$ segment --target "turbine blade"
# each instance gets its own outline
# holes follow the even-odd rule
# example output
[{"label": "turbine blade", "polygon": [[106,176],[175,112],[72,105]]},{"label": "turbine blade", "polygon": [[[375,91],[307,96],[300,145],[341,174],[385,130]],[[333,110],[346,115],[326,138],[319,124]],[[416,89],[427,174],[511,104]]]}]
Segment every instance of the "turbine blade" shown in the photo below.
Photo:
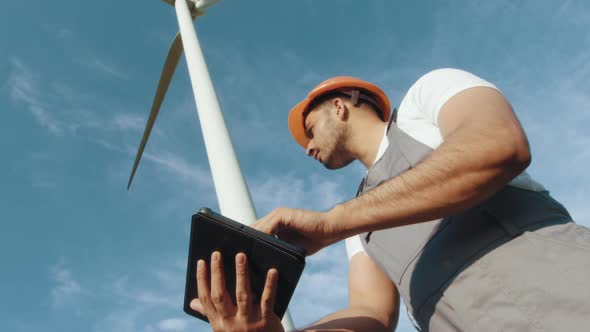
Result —
[{"label": "turbine blade", "polygon": [[183,52],[183,47],[180,33],[178,33],[175,38],[171,46],[162,71],[152,106],[143,135],[129,179],[127,189],[128,191],[131,184],[139,163],[145,147],[163,101],[179,61]]}]

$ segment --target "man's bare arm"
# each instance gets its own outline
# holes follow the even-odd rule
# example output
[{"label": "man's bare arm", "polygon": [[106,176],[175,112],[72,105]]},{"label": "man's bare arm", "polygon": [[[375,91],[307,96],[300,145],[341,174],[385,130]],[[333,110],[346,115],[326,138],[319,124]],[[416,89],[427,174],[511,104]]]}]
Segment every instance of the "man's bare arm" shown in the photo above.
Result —
[{"label": "man's bare arm", "polygon": [[444,105],[439,114],[439,124],[444,141],[430,156],[414,168],[388,181],[359,197],[339,205],[328,212],[328,219],[341,238],[365,232],[433,220],[454,214],[479,203],[491,196],[524,170],[530,163],[531,158],[527,138],[510,105],[499,91],[485,87],[467,89],[453,97]]},{"label": "man's bare arm", "polygon": [[298,331],[353,331],[357,332],[368,331],[374,332],[389,331],[394,331],[397,324],[399,313],[399,295],[397,289],[388,277],[372,260],[366,253],[358,253],[350,260],[349,277],[349,307],[327,316],[310,326]]}]

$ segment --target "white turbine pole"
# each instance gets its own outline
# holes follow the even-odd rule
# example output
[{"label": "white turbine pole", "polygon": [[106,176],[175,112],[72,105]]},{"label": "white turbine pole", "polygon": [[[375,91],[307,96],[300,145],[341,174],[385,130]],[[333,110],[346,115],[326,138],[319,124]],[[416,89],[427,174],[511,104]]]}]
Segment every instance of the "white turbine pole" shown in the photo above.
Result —
[{"label": "white turbine pole", "polygon": [[[240,168],[220,107],[199,42],[187,2],[192,0],[175,0],[175,6],[183,44],[199,118],[218,200],[222,214],[231,218],[249,225],[256,221],[256,216],[248,189]],[[282,321],[286,331],[295,330],[288,310]]]}]

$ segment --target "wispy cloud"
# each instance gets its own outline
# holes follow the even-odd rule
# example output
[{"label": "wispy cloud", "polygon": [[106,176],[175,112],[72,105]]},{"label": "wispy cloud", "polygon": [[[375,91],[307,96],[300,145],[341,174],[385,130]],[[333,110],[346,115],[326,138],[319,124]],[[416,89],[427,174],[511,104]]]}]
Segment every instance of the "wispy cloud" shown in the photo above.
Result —
[{"label": "wispy cloud", "polygon": [[252,182],[251,187],[252,195],[258,210],[262,213],[267,213],[274,209],[282,206],[289,207],[324,210],[333,206],[343,201],[345,197],[343,188],[349,185],[348,183],[343,183],[333,179],[327,179],[313,173],[304,179],[296,177],[293,173],[284,175],[266,174],[261,174]]},{"label": "wispy cloud", "polygon": [[33,174],[33,175],[31,179],[31,184],[33,188],[40,189],[55,189],[57,185],[57,184],[54,180],[43,174]]},{"label": "wispy cloud", "polygon": [[[185,271],[175,256],[168,256],[163,263],[157,266],[139,266],[121,271],[112,270],[95,273],[96,278],[80,280],[75,277],[73,272],[63,257],[51,269],[50,277],[55,285],[50,294],[52,308],[68,312],[68,319],[73,312],[79,319],[84,321],[86,327],[88,320],[93,319],[91,330],[96,332],[109,331],[143,332],[156,331],[181,331],[189,329],[203,328],[207,325],[193,318],[180,316],[184,291],[184,279]],[[94,307],[98,303],[109,303],[104,307]],[[81,309],[89,306],[94,308],[90,311]],[[90,292],[85,288],[91,288],[98,291]]]},{"label": "wispy cloud", "polygon": [[151,266],[138,266],[113,279],[106,278],[102,285],[96,287],[102,290],[101,297],[110,303],[109,310],[103,319],[99,320],[94,328],[95,332],[110,331],[145,332],[154,331],[174,331],[195,330],[199,328],[206,328],[206,324],[198,320],[184,315],[181,310],[184,296],[184,283],[186,263],[180,262],[176,255],[151,259],[152,263],[160,260],[161,264],[155,263]]},{"label": "wispy cloud", "polygon": [[11,69],[7,83],[9,90],[10,96],[13,102],[24,104],[27,109],[33,116],[36,122],[41,126],[45,128],[51,133],[55,135],[63,135],[66,126],[62,121],[57,118],[50,111],[40,92],[40,86],[39,77],[33,74],[30,68],[25,65],[20,59],[14,57],[10,59]]},{"label": "wispy cloud", "polygon": [[146,123],[146,116],[142,116],[135,114],[128,114],[130,113],[124,114],[118,113],[113,117],[112,123],[115,127],[122,131],[143,131]]},{"label": "wispy cloud", "polygon": [[114,64],[108,62],[104,60],[93,54],[87,54],[85,57],[77,59],[80,63],[100,73],[116,78],[123,79],[127,79],[128,75],[126,74],[119,68]]},{"label": "wispy cloud", "polygon": [[168,318],[170,319],[165,319],[160,321],[157,325],[160,330],[163,331],[184,331],[187,329],[188,325],[188,319],[184,318]]},{"label": "wispy cloud", "polygon": [[51,290],[51,295],[52,305],[54,308],[58,308],[75,303],[83,293],[83,290],[79,282],[73,277],[72,272],[66,265],[64,258],[61,258],[59,262],[51,269],[50,276],[54,284],[53,288]]},{"label": "wispy cloud", "polygon": [[144,158],[149,161],[151,161],[169,171],[174,175],[177,180],[184,181],[200,187],[198,188],[207,188],[211,183],[211,176],[209,171],[196,165],[191,165],[183,158],[177,155],[164,151],[160,151],[159,155],[148,153],[144,153]]},{"label": "wispy cloud", "polygon": [[[120,302],[131,302],[141,306],[155,306],[168,309],[177,307],[178,303],[176,294],[162,292],[162,283],[157,280],[147,272],[147,278],[138,283],[130,280],[130,276],[125,275],[117,279],[110,285],[105,285],[102,287],[111,291],[113,296]],[[167,290],[180,288],[178,284],[171,285],[166,285]],[[145,288],[146,282],[155,284],[159,287],[151,288],[153,287]]]},{"label": "wispy cloud", "polygon": [[[137,132],[142,130],[146,120],[142,117],[129,113],[118,113],[111,117],[101,116],[94,110],[88,108],[88,104],[96,103],[98,98],[78,90],[62,82],[56,81],[50,81],[38,74],[20,59],[13,56],[10,60],[10,73],[6,83],[10,98],[16,105],[24,105],[39,125],[51,134],[58,136],[75,135],[81,130],[98,130],[97,135],[117,133]],[[159,130],[153,131],[158,134]]]},{"label": "wispy cloud", "polygon": [[154,329],[150,329],[148,324],[143,324],[146,313],[144,309],[130,306],[123,309],[119,308],[110,312],[101,319],[96,322],[93,331],[96,332],[110,332],[115,331],[138,332],[149,331]]},{"label": "wispy cloud", "polygon": [[56,38],[61,40],[70,39],[74,36],[74,33],[71,29],[67,28],[61,28],[57,31],[56,36]]}]

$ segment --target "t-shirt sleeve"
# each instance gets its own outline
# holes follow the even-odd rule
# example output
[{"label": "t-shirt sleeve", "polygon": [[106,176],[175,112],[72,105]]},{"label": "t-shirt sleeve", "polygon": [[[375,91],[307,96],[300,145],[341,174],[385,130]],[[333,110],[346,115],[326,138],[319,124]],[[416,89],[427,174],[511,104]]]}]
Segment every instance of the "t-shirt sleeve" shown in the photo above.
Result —
[{"label": "t-shirt sleeve", "polygon": [[357,254],[365,251],[362,245],[361,240],[359,235],[357,235],[346,239],[345,242],[346,249],[349,261],[353,256]]},{"label": "t-shirt sleeve", "polygon": [[496,86],[489,82],[471,73],[459,69],[447,68],[431,71],[420,78],[412,88],[413,98],[419,110],[428,121],[438,127],[438,114],[445,103],[455,95],[467,89],[475,87],[489,87],[498,90]]}]

